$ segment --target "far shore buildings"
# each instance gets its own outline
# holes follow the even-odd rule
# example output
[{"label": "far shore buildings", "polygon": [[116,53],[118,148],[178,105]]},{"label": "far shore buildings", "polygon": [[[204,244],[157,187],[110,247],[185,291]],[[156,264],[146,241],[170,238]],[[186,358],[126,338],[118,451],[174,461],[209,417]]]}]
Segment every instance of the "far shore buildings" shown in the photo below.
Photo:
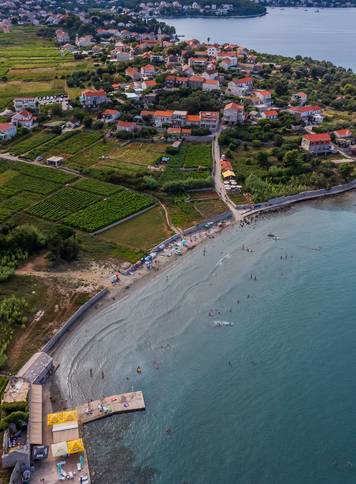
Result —
[{"label": "far shore buildings", "polygon": [[307,151],[313,154],[327,154],[333,152],[333,147],[331,138],[329,133],[322,133],[320,134],[305,134],[302,139],[301,147]]}]

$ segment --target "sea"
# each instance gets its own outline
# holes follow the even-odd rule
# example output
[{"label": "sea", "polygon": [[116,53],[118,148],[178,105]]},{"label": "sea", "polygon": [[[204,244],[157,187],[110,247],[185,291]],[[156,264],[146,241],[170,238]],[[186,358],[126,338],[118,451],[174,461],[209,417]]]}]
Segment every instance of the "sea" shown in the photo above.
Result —
[{"label": "sea", "polygon": [[339,66],[356,70],[356,8],[281,8],[268,8],[268,14],[264,16],[246,19],[238,18],[168,18],[162,20],[176,28],[177,34],[186,36],[181,40],[195,38],[205,42],[209,38],[211,42],[234,42],[260,52],[285,55],[293,57],[297,55],[307,56],[320,60],[328,60]]},{"label": "sea", "polygon": [[147,411],[111,417],[85,426],[86,443],[94,483],[131,484],[155,483],[168,484],[345,484],[356,482],[356,296],[356,193],[350,193],[336,198],[300,204],[282,212],[262,217],[244,227],[232,226],[177,260],[142,284],[128,290],[124,298],[88,316],[66,339],[56,352],[55,357],[60,364],[56,374],[57,382],[70,406],[106,395],[136,390],[144,391]]}]

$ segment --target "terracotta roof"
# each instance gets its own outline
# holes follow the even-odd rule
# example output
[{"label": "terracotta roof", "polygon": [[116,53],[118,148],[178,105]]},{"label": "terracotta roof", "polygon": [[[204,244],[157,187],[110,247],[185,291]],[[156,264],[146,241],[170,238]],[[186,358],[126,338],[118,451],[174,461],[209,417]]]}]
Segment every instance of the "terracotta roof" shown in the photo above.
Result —
[{"label": "terracotta roof", "polygon": [[331,139],[329,133],[324,133],[316,134],[312,133],[314,134],[307,134],[303,136],[303,138],[309,141],[314,142],[331,142]]},{"label": "terracotta roof", "polygon": [[243,77],[245,78],[236,79],[232,80],[236,83],[239,84],[245,84],[253,82],[253,78],[251,77]]},{"label": "terracotta roof", "polygon": [[319,106],[313,105],[315,106],[309,105],[305,106],[299,106],[290,108],[291,111],[303,113],[304,112],[317,111],[321,111],[321,109]]},{"label": "terracotta roof", "polygon": [[106,92],[104,89],[94,90],[95,89],[89,90],[90,89],[83,91],[83,95],[84,95],[88,97],[99,97],[106,96]]},{"label": "terracotta roof", "polygon": [[334,131],[334,134],[338,137],[351,137],[353,134],[351,130],[349,129],[341,129]]},{"label": "terracotta roof", "polygon": [[0,131],[8,131],[13,125],[10,123],[0,123]]},{"label": "terracotta roof", "polygon": [[114,109],[107,109],[101,114],[106,115],[112,115],[119,114],[119,111]]},{"label": "terracotta roof", "polygon": [[200,115],[190,115],[188,114],[186,118],[187,122],[200,122]]},{"label": "terracotta roof", "polygon": [[266,117],[278,116],[278,112],[275,110],[267,110],[269,111],[265,111],[264,113]]},{"label": "terracotta roof", "polygon": [[189,79],[189,81],[198,82],[205,82],[205,78],[201,76],[198,76],[194,75],[196,76],[191,76]]},{"label": "terracotta roof", "polygon": [[262,95],[263,96],[270,96],[271,94],[271,92],[267,90],[256,90],[255,93],[258,94]]},{"label": "terracotta roof", "polygon": [[205,80],[205,84],[215,85],[219,85],[219,81],[218,80],[214,80],[209,79]]},{"label": "terracotta roof", "polygon": [[158,110],[153,112],[153,117],[170,117],[172,116],[174,111],[173,110],[161,111]]},{"label": "terracotta roof", "polygon": [[226,109],[230,109],[238,111],[243,111],[244,109],[244,105],[235,103],[233,102],[231,102],[226,105],[225,104],[224,110]]},{"label": "terracotta roof", "polygon": [[120,120],[117,122],[117,126],[124,127],[135,127],[136,125],[136,123],[134,122]]}]

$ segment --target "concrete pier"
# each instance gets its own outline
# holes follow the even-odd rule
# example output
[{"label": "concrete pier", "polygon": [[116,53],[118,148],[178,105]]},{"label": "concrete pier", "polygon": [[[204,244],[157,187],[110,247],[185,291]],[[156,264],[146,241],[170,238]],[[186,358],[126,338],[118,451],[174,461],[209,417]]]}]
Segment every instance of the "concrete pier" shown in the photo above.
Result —
[{"label": "concrete pier", "polygon": [[82,425],[111,415],[145,410],[145,404],[142,391],[133,392],[110,396],[99,400],[92,401],[77,407],[78,417],[78,423]]}]

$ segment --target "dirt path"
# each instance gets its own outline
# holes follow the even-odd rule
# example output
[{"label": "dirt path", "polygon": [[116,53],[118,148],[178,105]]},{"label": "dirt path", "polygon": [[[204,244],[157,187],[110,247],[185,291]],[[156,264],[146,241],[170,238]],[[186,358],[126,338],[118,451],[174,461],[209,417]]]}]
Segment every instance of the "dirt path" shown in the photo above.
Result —
[{"label": "dirt path", "polygon": [[171,230],[177,234],[182,234],[182,230],[181,230],[175,226],[170,222],[169,215],[167,209],[164,204],[160,201],[159,202],[159,203],[164,212],[166,223],[170,230]]}]

